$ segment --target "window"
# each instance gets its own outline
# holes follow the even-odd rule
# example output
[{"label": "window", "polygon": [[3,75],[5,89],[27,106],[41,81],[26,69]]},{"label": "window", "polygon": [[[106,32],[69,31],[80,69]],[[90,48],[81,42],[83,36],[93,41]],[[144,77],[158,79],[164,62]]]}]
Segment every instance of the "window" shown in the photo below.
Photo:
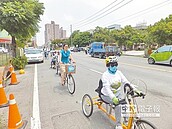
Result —
[{"label": "window", "polygon": [[170,51],[170,46],[162,46],[164,47],[160,47],[158,50],[158,52],[166,52]]}]

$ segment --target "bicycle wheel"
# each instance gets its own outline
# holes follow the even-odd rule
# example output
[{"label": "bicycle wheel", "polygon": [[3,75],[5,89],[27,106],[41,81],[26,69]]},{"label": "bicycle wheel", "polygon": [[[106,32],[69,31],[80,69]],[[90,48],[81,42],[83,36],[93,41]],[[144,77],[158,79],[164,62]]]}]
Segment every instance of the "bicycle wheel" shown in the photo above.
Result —
[{"label": "bicycle wheel", "polygon": [[59,65],[56,61],[56,73],[58,76],[59,70]]},{"label": "bicycle wheel", "polygon": [[137,120],[134,126],[134,129],[157,129],[153,124],[148,121],[144,120]]},{"label": "bicycle wheel", "polygon": [[67,77],[67,87],[70,94],[73,94],[75,91],[75,81],[72,75],[70,73]]},{"label": "bicycle wheel", "polygon": [[89,96],[91,95],[85,94],[82,99],[82,109],[83,113],[86,117],[90,117],[92,115],[93,111],[93,102],[91,97]]}]

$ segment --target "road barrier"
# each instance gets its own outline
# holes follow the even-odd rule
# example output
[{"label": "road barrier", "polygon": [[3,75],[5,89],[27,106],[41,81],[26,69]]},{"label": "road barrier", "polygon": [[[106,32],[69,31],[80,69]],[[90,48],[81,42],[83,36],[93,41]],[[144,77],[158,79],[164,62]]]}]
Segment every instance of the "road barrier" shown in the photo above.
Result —
[{"label": "road barrier", "polygon": [[2,81],[0,79],[0,108],[5,107],[9,106],[8,105],[8,101],[6,95],[6,94],[2,85]]},{"label": "road barrier", "polygon": [[18,107],[17,105],[13,94],[10,94],[9,97],[10,98],[9,103],[9,110],[8,125],[8,129],[15,129],[24,128],[25,127],[27,123],[21,119],[21,116],[19,112]]}]

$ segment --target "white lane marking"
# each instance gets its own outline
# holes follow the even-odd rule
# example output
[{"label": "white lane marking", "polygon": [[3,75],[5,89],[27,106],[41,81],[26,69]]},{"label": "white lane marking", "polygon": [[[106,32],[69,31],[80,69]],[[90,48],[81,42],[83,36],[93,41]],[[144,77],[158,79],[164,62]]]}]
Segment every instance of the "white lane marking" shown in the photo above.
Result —
[{"label": "white lane marking", "polygon": [[103,73],[100,72],[93,69],[88,69],[90,70],[97,73],[102,75]]},{"label": "white lane marking", "polygon": [[136,65],[132,64],[124,63],[121,62],[121,64],[128,65],[128,66],[132,66],[140,68],[148,69],[153,70],[164,72],[167,72],[172,73],[172,71],[168,70],[161,69],[157,68],[153,68],[149,67]]},{"label": "white lane marking", "polygon": [[34,79],[34,86],[33,101],[33,113],[31,119],[31,129],[41,129],[40,117],[39,106],[39,99],[38,84],[37,69],[37,64],[35,64],[35,68]]}]

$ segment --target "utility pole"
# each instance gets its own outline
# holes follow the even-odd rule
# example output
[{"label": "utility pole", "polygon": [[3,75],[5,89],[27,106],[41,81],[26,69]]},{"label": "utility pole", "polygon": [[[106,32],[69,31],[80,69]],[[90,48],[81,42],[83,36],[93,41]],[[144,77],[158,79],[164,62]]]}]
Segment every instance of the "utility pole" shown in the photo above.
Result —
[{"label": "utility pole", "polygon": [[71,33],[70,39],[71,47],[73,46],[72,41],[72,25],[70,25],[70,29]]}]

